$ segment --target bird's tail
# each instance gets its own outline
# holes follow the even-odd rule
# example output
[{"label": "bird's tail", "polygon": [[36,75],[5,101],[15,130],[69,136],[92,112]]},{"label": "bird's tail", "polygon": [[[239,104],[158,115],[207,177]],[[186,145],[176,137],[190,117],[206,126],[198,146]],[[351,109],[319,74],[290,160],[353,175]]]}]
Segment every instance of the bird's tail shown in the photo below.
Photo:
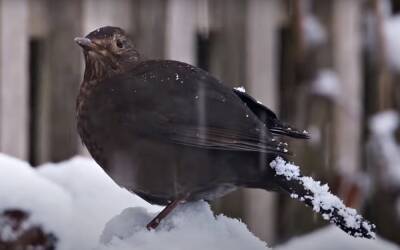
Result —
[{"label": "bird's tail", "polygon": [[323,218],[335,224],[345,232],[355,237],[371,238],[375,238],[375,225],[366,220],[354,209],[346,207],[338,197],[330,193],[327,184],[323,185],[309,177],[300,175],[299,168],[292,164],[286,162],[281,158],[279,157],[272,161],[270,165],[275,171],[276,175],[274,178],[276,184],[293,198],[303,202],[307,205],[313,208],[314,211],[322,215]]},{"label": "bird's tail", "polygon": [[272,134],[282,135],[298,139],[309,139],[310,137],[307,131],[305,130],[302,131],[298,129],[292,127],[285,123],[278,120],[279,119],[270,118],[269,127],[268,126],[269,130]]}]

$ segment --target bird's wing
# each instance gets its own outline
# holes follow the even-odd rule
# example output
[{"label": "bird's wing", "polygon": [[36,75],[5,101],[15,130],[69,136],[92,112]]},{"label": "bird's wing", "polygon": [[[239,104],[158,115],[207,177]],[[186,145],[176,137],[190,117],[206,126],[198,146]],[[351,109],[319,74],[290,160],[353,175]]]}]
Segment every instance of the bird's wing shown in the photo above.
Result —
[{"label": "bird's wing", "polygon": [[238,131],[234,131],[226,129],[195,126],[175,126],[176,130],[168,132],[167,138],[172,142],[182,145],[195,147],[199,148],[220,150],[239,151],[244,151],[268,153],[275,153],[284,155],[289,154],[285,143],[280,142],[275,139],[258,137],[251,136],[247,134],[242,134]]},{"label": "bird's wing", "polygon": [[302,131],[295,128],[286,124],[278,119],[275,113],[246,93],[242,91],[234,89],[235,94],[239,97],[258,118],[267,125],[268,128],[271,133],[276,134],[287,136],[294,138],[304,139],[308,139],[310,137],[306,131]]},{"label": "bird's wing", "polygon": [[106,81],[101,85],[105,87],[98,87],[98,95],[103,94],[105,98],[97,98],[101,100],[107,100],[97,104],[97,112],[104,114],[110,114],[110,119],[115,121],[112,126],[118,126],[122,129],[129,129],[131,133],[135,133],[176,144],[207,149],[238,151],[246,151],[287,154],[286,144],[278,142],[272,136],[267,127],[230,88],[224,85],[206,72],[200,69],[184,63],[172,61],[147,61],[136,67],[130,72]]}]

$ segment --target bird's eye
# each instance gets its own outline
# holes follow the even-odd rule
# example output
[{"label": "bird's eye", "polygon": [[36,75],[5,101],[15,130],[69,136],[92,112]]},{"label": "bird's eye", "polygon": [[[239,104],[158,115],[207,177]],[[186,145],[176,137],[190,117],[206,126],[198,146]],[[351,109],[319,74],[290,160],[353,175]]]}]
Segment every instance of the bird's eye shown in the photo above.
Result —
[{"label": "bird's eye", "polygon": [[116,46],[119,48],[123,48],[123,44],[121,40],[119,39],[117,39],[116,42]]}]

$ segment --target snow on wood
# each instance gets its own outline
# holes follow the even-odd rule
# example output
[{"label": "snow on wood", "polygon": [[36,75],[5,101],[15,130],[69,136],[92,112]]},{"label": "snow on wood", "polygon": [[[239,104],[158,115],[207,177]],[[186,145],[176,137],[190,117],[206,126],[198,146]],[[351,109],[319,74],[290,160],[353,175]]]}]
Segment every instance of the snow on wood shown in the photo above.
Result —
[{"label": "snow on wood", "polygon": [[375,236],[374,230],[376,225],[371,224],[363,219],[362,216],[358,215],[355,209],[346,207],[338,197],[329,192],[329,188],[327,184],[322,185],[319,181],[312,180],[313,178],[305,176],[301,176],[299,167],[293,164],[287,162],[280,157],[278,157],[270,163],[270,167],[276,171],[276,174],[285,177],[288,181],[292,180],[299,181],[306,191],[294,189],[291,197],[304,201],[312,206],[314,211],[322,214],[323,219],[327,220],[334,223],[348,233],[356,237],[361,237],[374,238]]},{"label": "snow on wood", "polygon": [[238,86],[240,87],[235,87],[234,89],[240,92],[245,93],[246,93],[246,91],[244,87],[242,86]]},{"label": "snow on wood", "polygon": [[386,44],[387,52],[387,58],[388,62],[391,66],[391,67],[397,71],[400,71],[400,56],[399,58],[398,53],[400,50],[400,15],[395,15],[395,16],[388,18],[384,23],[384,32]]},{"label": "snow on wood", "polygon": [[382,163],[383,178],[385,178],[384,183],[396,187],[400,187],[400,147],[396,140],[395,132],[399,125],[400,120],[398,113],[395,111],[386,111],[375,115],[371,119],[369,124],[372,136],[371,137],[371,146],[375,146],[373,152]]},{"label": "snow on wood", "polygon": [[337,75],[334,71],[327,69],[323,69],[318,72],[316,78],[313,82],[311,88],[311,92],[314,94],[326,97],[336,101],[340,96],[340,82]]},{"label": "snow on wood", "polygon": [[305,42],[307,46],[311,46],[312,47],[317,46],[326,42],[327,38],[326,30],[324,28],[316,16],[310,14],[305,16],[302,24],[303,28]]}]

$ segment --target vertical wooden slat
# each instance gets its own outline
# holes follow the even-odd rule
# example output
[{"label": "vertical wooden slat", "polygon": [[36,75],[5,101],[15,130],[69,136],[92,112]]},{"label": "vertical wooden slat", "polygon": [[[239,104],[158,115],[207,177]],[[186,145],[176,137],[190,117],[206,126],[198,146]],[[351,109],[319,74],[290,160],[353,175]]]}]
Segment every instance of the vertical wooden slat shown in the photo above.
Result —
[{"label": "vertical wooden slat", "polygon": [[[247,15],[246,74],[248,90],[256,99],[262,102],[273,110],[277,110],[279,91],[278,93],[277,74],[279,63],[277,57],[278,50],[277,46],[279,25],[282,18],[282,8],[280,0],[265,1],[261,0],[248,0]],[[245,193],[245,216],[249,227],[256,235],[270,244],[274,243],[276,216],[275,218],[276,199],[275,194],[260,190],[248,189]]]},{"label": "vertical wooden slat", "polygon": [[333,8],[333,45],[334,51],[333,55],[334,59],[334,67],[341,81],[341,102],[337,107],[335,113],[336,140],[334,144],[335,152],[336,164],[339,170],[345,173],[354,173],[359,169],[360,159],[360,147],[361,127],[362,111],[361,107],[362,97],[361,66],[360,48],[361,42],[361,15],[360,6],[362,1],[356,0],[340,0],[334,1]]},{"label": "vertical wooden slat", "polygon": [[30,0],[28,1],[29,7],[29,11],[28,16],[29,14],[29,29],[28,31],[31,38],[42,38],[47,34],[49,25],[47,18],[46,0]]},{"label": "vertical wooden slat", "polygon": [[210,15],[211,35],[210,71],[225,83],[231,86],[237,86],[244,85],[245,79],[245,66],[246,62],[245,53],[245,29],[246,7],[247,6],[245,1],[235,0],[217,0],[209,2]]},{"label": "vertical wooden slat", "polygon": [[40,147],[37,158],[38,163],[46,161],[61,161],[74,155],[78,152],[78,138],[76,130],[75,111],[75,101],[79,84],[81,80],[80,70],[81,66],[80,60],[81,56],[79,47],[74,43],[73,38],[80,35],[82,30],[81,21],[81,15],[82,5],[80,0],[66,1],[56,1],[46,0],[48,24],[49,22],[48,32],[44,47],[43,74],[40,78],[41,89],[41,93],[39,94],[40,106],[38,113],[39,118],[38,147]]},{"label": "vertical wooden slat", "polygon": [[[245,27],[246,5],[245,1],[235,0],[218,0],[209,2],[211,32],[210,41],[210,56],[209,69],[211,73],[221,80],[227,85],[232,87],[235,86],[244,85],[245,79]],[[217,201],[216,206],[218,211],[230,216],[242,218],[244,214],[243,211],[243,192],[239,190],[228,195]]]},{"label": "vertical wooden slat", "polygon": [[2,152],[24,159],[28,158],[28,74],[28,32],[27,28],[28,14],[28,1],[24,0],[17,1],[9,0],[1,0],[0,3],[0,33],[0,91],[0,126],[0,147]]},{"label": "vertical wooden slat", "polygon": [[134,35],[135,43],[140,52],[147,58],[152,59],[156,59],[165,58],[166,52],[165,54],[166,24],[166,9],[167,1],[163,0],[135,0],[133,3],[133,23],[135,27],[131,30]]},{"label": "vertical wooden slat", "polygon": [[194,0],[186,1],[188,0],[169,0],[167,6],[167,12],[166,16],[167,20],[166,29],[166,58],[181,61],[192,64],[196,63],[195,62],[195,56],[196,20],[196,1]]},{"label": "vertical wooden slat", "polygon": [[120,0],[116,1],[108,0],[84,0],[83,5],[83,30],[85,35],[90,32],[100,27],[105,26],[117,26],[130,31],[132,20],[132,0]]}]

